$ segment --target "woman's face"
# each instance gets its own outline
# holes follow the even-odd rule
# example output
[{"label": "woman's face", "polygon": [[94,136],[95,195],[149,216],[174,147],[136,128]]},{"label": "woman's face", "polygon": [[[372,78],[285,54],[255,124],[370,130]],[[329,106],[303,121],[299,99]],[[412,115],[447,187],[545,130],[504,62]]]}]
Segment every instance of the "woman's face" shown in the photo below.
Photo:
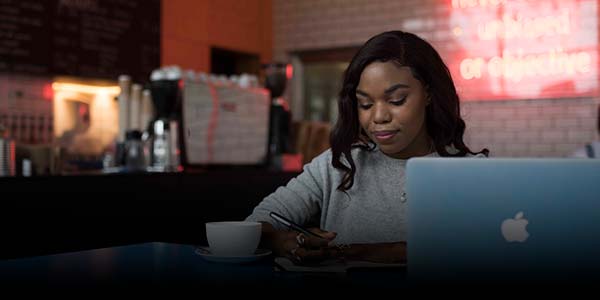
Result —
[{"label": "woman's face", "polygon": [[425,109],[428,104],[428,96],[420,81],[414,78],[409,67],[400,66],[393,62],[374,62],[368,65],[361,74],[360,81],[356,90],[356,94],[358,109],[358,116],[360,124],[371,140],[377,144],[383,153],[395,158],[407,159],[414,156],[420,156],[428,154],[431,150],[431,141],[427,134],[425,123]]}]

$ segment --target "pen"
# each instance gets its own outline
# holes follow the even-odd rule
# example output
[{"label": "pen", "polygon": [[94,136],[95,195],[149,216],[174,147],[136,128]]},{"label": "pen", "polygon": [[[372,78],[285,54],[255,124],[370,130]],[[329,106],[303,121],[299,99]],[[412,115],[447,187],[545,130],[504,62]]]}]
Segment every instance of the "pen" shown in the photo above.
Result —
[{"label": "pen", "polygon": [[272,218],[281,223],[289,228],[297,231],[304,234],[324,239],[325,238],[315,233],[308,230],[303,227],[284,217],[274,212],[270,212],[269,214]]}]

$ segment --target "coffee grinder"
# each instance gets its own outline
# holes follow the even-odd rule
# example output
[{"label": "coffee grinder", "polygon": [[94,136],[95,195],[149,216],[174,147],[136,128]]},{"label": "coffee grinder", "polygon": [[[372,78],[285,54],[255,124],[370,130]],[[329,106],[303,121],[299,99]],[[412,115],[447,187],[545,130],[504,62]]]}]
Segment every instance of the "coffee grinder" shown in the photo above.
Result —
[{"label": "coffee grinder", "polygon": [[281,166],[281,154],[291,152],[290,141],[291,113],[288,102],[282,96],[286,88],[287,80],[286,69],[287,65],[282,63],[270,63],[268,64],[263,64],[262,67],[264,74],[264,82],[265,88],[269,90],[271,95],[271,99],[269,129],[269,145],[268,149],[269,161],[270,166],[280,170]]},{"label": "coffee grinder", "polygon": [[182,95],[181,86],[181,72],[177,69],[162,69],[154,71],[151,77],[150,86],[152,101],[154,108],[155,116],[148,126],[148,131],[151,137],[150,154],[150,165],[152,170],[157,171],[176,171],[180,169],[180,137],[182,136],[181,129],[181,99]]}]

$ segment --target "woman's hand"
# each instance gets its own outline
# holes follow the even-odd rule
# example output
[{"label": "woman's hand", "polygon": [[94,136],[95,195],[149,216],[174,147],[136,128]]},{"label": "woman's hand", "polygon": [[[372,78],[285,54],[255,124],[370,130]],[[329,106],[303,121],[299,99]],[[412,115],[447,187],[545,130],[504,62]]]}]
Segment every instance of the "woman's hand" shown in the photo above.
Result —
[{"label": "woman's hand", "polygon": [[406,263],[406,242],[363,244],[337,245],[331,243],[336,236],[336,232],[329,232],[316,228],[308,229],[324,238],[323,239],[298,233],[293,231],[283,231],[277,230],[269,223],[263,222],[262,241],[264,247],[271,249],[276,255],[288,257],[297,263],[306,264],[315,263],[332,258],[350,260],[357,260],[386,263]]},{"label": "woman's hand", "polygon": [[301,233],[290,232],[290,234],[286,242],[286,249],[288,253],[286,256],[294,260],[295,262],[308,264],[315,263],[334,257],[337,252],[330,247],[331,241],[336,237],[336,233],[322,230],[318,228],[310,228],[308,230],[323,237],[321,238],[314,236]]},{"label": "woman's hand", "polygon": [[330,247],[330,242],[336,237],[336,233],[326,231],[316,228],[308,229],[324,238],[320,238],[313,236],[308,236],[304,234],[293,231],[284,231],[276,230],[270,223],[263,223],[263,236],[262,241],[264,245],[274,251],[276,255],[288,257],[297,263],[301,263],[305,264],[316,263],[329,258],[335,257],[338,251]]}]

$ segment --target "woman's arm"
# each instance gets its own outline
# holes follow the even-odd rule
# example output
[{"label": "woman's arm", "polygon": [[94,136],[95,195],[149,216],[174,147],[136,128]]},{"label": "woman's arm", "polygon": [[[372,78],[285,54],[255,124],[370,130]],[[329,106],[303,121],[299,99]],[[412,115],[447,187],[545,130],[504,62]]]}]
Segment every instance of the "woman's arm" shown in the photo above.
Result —
[{"label": "woman's arm", "polygon": [[315,262],[327,259],[334,258],[349,260],[358,260],[385,263],[406,263],[406,242],[386,243],[358,244],[342,245],[329,245],[331,241],[336,237],[335,233],[325,231],[315,228],[310,229],[326,238],[321,240],[313,237],[308,237],[293,231],[284,231],[276,229],[269,223],[263,221],[261,241],[261,247],[271,249],[278,256],[284,256],[301,263],[306,263]]},{"label": "woman's arm", "polygon": [[266,222],[261,222],[262,224],[261,242],[260,243],[261,247],[269,249],[273,251],[275,255],[280,256],[286,256],[287,253],[292,247],[291,243],[294,243],[293,236],[293,232],[284,231],[275,229],[270,223]]},{"label": "woman's arm", "polygon": [[254,209],[251,215],[246,218],[247,221],[267,222],[272,224],[275,229],[285,230],[285,227],[275,222],[269,215],[271,212],[275,212],[285,217],[298,224],[305,225],[320,220],[324,199],[328,198],[330,193],[331,180],[328,167],[330,155],[330,151],[326,151],[310,163],[304,166],[304,171],[296,177],[290,180],[287,184],[276,189],[277,190],[264,198]]}]

